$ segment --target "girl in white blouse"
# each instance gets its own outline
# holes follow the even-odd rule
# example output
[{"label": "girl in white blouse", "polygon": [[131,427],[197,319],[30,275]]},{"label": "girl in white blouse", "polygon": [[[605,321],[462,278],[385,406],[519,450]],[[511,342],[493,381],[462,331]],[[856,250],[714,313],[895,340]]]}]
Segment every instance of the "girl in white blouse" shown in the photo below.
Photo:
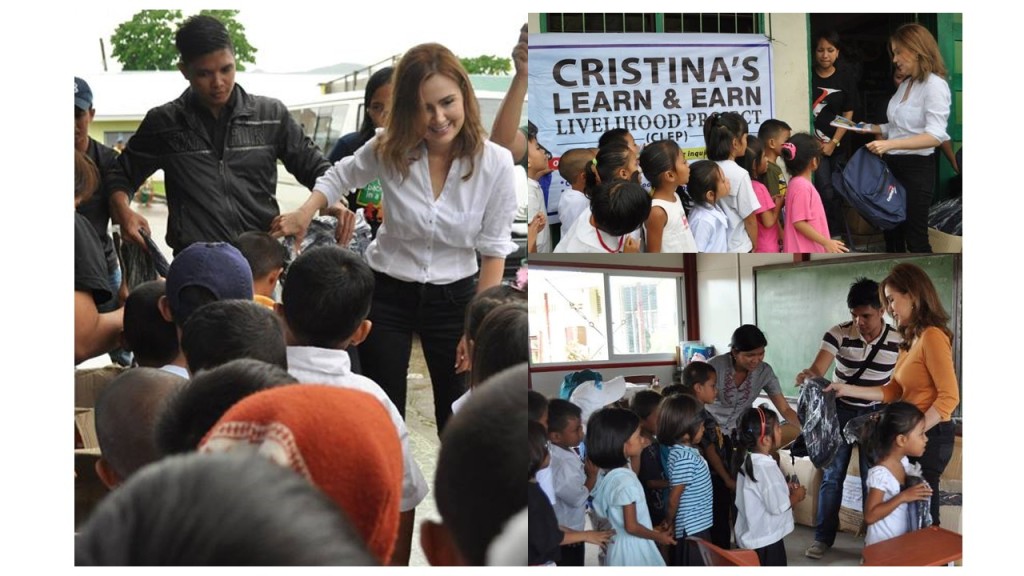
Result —
[{"label": "girl in white blouse", "polygon": [[896,179],[902,183],[907,192],[907,220],[895,229],[885,233],[887,252],[931,252],[927,228],[928,213],[935,187],[935,160],[934,149],[950,138],[946,131],[951,102],[950,89],[944,78],[947,72],[944,62],[934,38],[928,30],[919,24],[904,24],[890,37],[893,63],[897,71],[906,76],[889,103],[887,110],[889,123],[870,127],[872,132],[883,137],[866,145],[870,151],[883,157]]},{"label": "girl in white blouse", "polygon": [[457,355],[466,353],[461,338],[465,306],[475,293],[501,282],[505,257],[517,248],[511,240],[511,226],[516,205],[512,154],[487,140],[481,123],[479,109],[469,78],[456,57],[440,44],[422,44],[407,51],[395,69],[388,124],[352,156],[340,160],[318,180],[309,199],[297,211],[279,216],[272,226],[276,235],[303,235],[314,213],[340,199],[347,191],[379,178],[383,193],[384,219],[376,238],[366,250],[366,260],[375,273],[376,284],[370,316],[374,328],[359,349],[364,374],[383,387],[404,416],[407,372],[413,333],[419,334],[432,382],[437,425],[440,432],[451,413],[451,404],[465,389],[455,371]]}]

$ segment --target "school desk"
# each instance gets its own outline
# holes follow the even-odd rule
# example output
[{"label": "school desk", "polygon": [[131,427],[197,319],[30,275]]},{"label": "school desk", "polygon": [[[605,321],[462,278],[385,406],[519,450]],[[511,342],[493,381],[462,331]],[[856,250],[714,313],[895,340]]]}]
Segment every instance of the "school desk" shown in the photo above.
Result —
[{"label": "school desk", "polygon": [[932,526],[867,546],[863,550],[864,566],[934,566],[945,565],[962,558],[962,535],[940,527]]}]

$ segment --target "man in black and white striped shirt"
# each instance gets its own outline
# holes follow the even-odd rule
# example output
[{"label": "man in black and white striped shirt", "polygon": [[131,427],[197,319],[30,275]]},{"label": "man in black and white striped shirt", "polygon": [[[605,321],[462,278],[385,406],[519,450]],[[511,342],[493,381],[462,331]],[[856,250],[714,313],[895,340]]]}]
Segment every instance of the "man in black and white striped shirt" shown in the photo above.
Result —
[{"label": "man in black and white striped shirt", "polygon": [[[851,285],[847,298],[852,320],[834,326],[824,335],[821,347],[812,365],[797,376],[798,386],[805,378],[818,376],[823,377],[835,360],[835,370],[831,380],[861,386],[881,386],[889,381],[898,357],[899,333],[885,322],[877,282],[866,278],[859,278]],[[852,445],[842,443],[832,463],[824,471],[819,494],[815,540],[804,555],[819,560],[834,542],[839,522],[838,515],[842,500],[843,487],[852,451]],[[881,409],[880,403],[851,398],[839,398],[837,402],[837,415],[841,429],[850,419]],[[866,496],[867,454],[859,450],[862,496]]]}]

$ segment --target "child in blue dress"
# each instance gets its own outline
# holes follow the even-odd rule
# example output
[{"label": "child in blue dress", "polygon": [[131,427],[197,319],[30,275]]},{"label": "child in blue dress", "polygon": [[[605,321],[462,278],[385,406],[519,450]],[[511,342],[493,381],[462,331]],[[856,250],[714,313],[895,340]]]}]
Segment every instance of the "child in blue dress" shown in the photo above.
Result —
[{"label": "child in blue dress", "polygon": [[664,561],[655,543],[675,544],[675,539],[666,531],[653,529],[642,484],[628,464],[631,457],[639,456],[645,446],[641,436],[639,417],[631,411],[619,408],[604,408],[594,413],[589,419],[586,434],[586,444],[590,460],[602,471],[592,493],[595,512],[609,521],[615,532],[614,540],[607,547],[606,564],[612,566],[665,566]]}]

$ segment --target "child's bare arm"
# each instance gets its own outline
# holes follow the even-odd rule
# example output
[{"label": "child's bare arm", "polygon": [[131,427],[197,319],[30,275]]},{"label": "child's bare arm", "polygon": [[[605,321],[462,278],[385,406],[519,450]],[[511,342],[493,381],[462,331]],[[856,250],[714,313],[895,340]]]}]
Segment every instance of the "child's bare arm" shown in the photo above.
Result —
[{"label": "child's bare arm", "polygon": [[827,252],[834,253],[848,252],[849,250],[843,242],[826,238],[816,230],[805,220],[802,220],[794,223],[794,227],[799,233],[813,241],[823,246]]},{"label": "child's bare arm", "polygon": [[667,215],[664,209],[654,206],[651,210],[645,225],[647,252],[652,253],[661,252],[663,233],[667,220]]},{"label": "child's bare arm", "polygon": [[648,529],[637,521],[635,503],[631,503],[623,506],[623,512],[624,526],[627,533],[640,538],[650,539],[662,544],[675,544],[675,540],[670,533]]},{"label": "child's bare arm", "polygon": [[669,497],[665,512],[666,513],[664,522],[670,527],[674,526],[674,522],[682,494],[685,488],[685,486],[681,484],[670,487]]},{"label": "child's bare arm", "polygon": [[755,249],[757,248],[757,237],[758,233],[757,222],[757,215],[752,212],[743,220],[744,227]]},{"label": "child's bare arm", "polygon": [[900,504],[917,500],[928,500],[931,496],[932,490],[925,482],[906,489],[887,501],[882,502],[883,492],[876,488],[870,488],[865,504],[864,519],[867,524],[872,524],[881,520],[896,510]]}]

